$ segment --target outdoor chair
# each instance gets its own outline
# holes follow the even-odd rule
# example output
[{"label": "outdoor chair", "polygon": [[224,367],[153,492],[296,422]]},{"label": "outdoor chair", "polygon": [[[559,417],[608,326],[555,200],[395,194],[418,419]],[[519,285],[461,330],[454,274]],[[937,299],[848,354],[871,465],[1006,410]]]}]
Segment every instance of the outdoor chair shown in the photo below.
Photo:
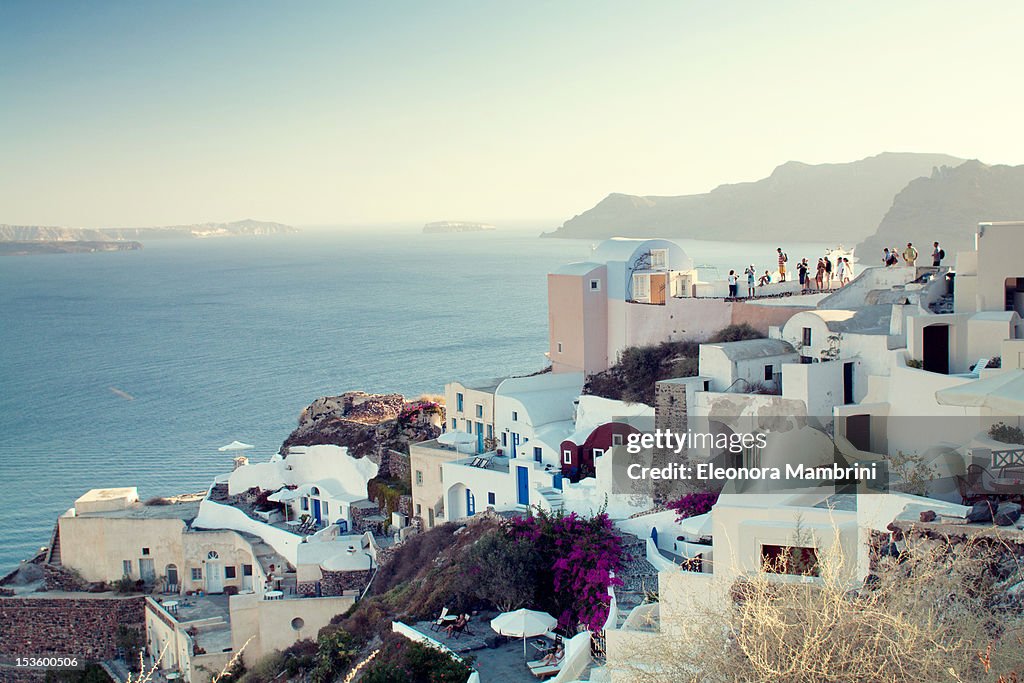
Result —
[{"label": "outdoor chair", "polygon": [[994,478],[990,472],[980,465],[972,464],[967,469],[967,479],[970,486],[970,490],[979,496],[986,497],[998,495],[994,488],[993,484]]},{"label": "outdoor chair", "polygon": [[439,616],[433,623],[429,628],[433,631],[439,631],[444,625],[445,619],[449,612],[448,607],[444,607],[441,612]]},{"label": "outdoor chair", "polygon": [[452,626],[449,638],[454,639],[458,639],[461,634],[465,631],[466,627],[466,623],[457,623],[452,625]]},{"label": "outdoor chair", "polygon": [[470,623],[473,617],[467,613],[464,617],[464,624],[462,628],[462,631],[470,635],[475,635],[475,634],[470,627]]},{"label": "outdoor chair", "polygon": [[955,478],[957,484],[958,490],[961,496],[963,505],[971,505],[985,499],[985,496],[979,492],[974,490],[971,485],[969,480],[965,477],[957,474]]}]

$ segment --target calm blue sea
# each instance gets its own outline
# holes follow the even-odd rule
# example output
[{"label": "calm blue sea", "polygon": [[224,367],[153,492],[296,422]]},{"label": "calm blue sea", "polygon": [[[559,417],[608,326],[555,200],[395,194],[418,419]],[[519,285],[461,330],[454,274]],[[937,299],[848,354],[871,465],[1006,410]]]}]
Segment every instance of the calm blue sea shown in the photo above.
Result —
[{"label": "calm blue sea", "polygon": [[[563,262],[586,259],[589,242],[538,239],[533,231],[424,236],[415,231],[385,233],[309,231],[293,236],[178,242],[149,242],[141,252],[3,257],[0,267],[0,573],[47,543],[56,517],[84,491],[92,487],[138,486],[142,498],[205,489],[213,476],[230,468],[230,456],[216,450],[235,438],[256,445],[251,458],[269,458],[292,429],[301,410],[316,397],[356,389],[407,393],[439,392],[450,378],[476,378],[541,369],[547,345],[546,273]],[[697,263],[733,267],[753,261],[769,268],[775,245],[684,243]],[[791,257],[821,253],[821,246],[786,245]]]}]

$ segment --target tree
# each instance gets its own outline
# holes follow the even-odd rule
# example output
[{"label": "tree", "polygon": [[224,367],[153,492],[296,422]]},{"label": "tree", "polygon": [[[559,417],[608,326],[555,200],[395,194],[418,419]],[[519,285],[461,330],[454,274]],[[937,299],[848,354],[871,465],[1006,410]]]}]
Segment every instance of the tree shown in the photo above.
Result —
[{"label": "tree", "polygon": [[523,539],[514,538],[498,529],[482,537],[468,553],[467,564],[470,568],[471,590],[476,597],[490,602],[503,612],[511,611],[532,603],[535,592],[534,587],[538,579],[538,571],[541,567],[541,557],[532,544]]}]

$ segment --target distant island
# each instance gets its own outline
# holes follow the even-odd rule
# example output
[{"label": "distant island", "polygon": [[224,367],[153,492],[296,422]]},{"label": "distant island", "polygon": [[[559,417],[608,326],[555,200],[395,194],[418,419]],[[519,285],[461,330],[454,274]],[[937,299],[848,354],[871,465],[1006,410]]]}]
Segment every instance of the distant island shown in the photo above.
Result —
[{"label": "distant island", "polygon": [[84,253],[139,250],[143,246],[141,241],[156,239],[197,239],[221,237],[257,236],[298,233],[298,229],[284,224],[248,219],[239,221],[223,223],[206,223],[158,227],[122,228],[72,228],[52,226],[32,226],[0,224],[0,255],[21,255],[55,253]]},{"label": "distant island", "polygon": [[425,234],[462,232],[473,232],[490,231],[497,230],[495,226],[490,224],[471,222],[445,221],[426,223],[421,231]]},{"label": "distant island", "polygon": [[141,250],[143,246],[139,241],[68,241],[54,240],[48,241],[38,240],[36,241],[0,241],[0,256],[9,255],[21,255],[72,253],[87,253]]}]

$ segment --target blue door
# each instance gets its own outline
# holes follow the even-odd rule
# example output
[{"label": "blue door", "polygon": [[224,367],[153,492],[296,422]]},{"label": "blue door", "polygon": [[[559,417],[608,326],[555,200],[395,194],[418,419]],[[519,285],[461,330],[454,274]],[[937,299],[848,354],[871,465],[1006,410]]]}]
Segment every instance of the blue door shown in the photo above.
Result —
[{"label": "blue door", "polygon": [[321,521],[321,504],[318,498],[312,498],[313,517],[319,525]]},{"label": "blue door", "polygon": [[555,489],[562,490],[563,488],[563,477],[560,473],[553,476],[553,485]]},{"label": "blue door", "polygon": [[523,505],[529,505],[529,475],[528,468],[523,466],[517,466],[518,504]]},{"label": "blue door", "polygon": [[471,491],[472,490],[466,489],[466,502],[467,516],[471,516],[475,514],[475,497]]}]

